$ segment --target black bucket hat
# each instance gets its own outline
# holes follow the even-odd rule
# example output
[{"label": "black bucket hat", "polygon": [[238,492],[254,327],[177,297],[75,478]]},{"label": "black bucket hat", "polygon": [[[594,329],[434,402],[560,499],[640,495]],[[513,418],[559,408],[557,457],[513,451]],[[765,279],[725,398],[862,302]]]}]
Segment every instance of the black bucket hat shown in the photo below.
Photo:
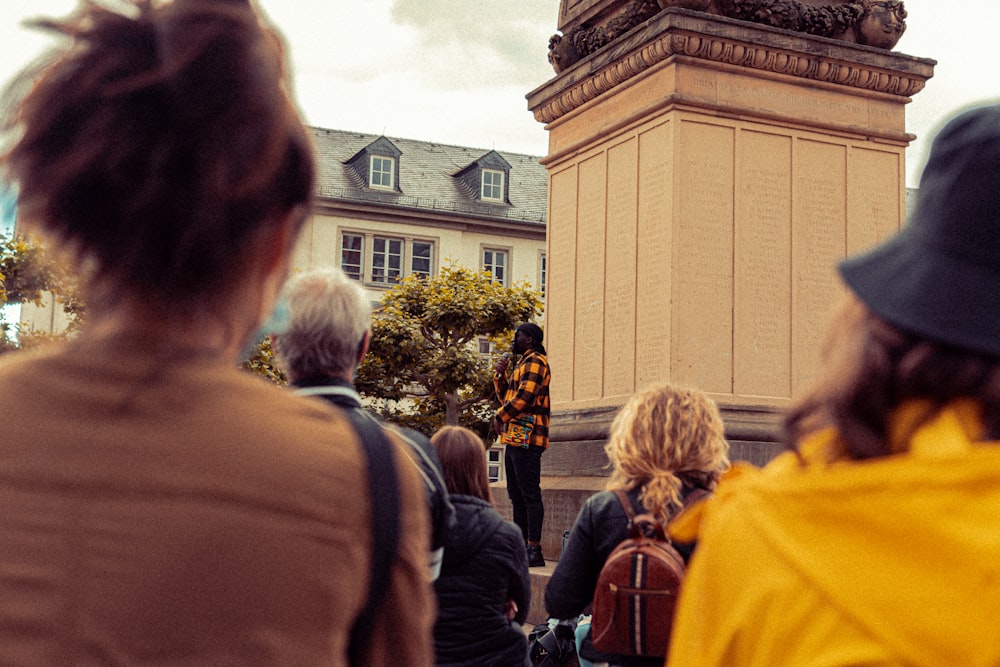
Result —
[{"label": "black bucket hat", "polygon": [[1000,105],[990,105],[963,112],[949,121],[934,139],[921,179],[916,205],[905,227],[896,235],[870,251],[846,259],[839,264],[840,275],[856,296],[878,315],[899,328],[947,344],[1000,357]]}]

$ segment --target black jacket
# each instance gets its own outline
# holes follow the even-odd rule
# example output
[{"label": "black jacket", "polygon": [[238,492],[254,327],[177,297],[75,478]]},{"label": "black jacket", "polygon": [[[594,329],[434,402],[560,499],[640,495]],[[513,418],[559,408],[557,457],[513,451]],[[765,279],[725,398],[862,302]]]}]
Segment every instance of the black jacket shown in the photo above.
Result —
[{"label": "black jacket", "polygon": [[[455,521],[454,510],[450,502],[439,461],[433,446],[425,435],[414,430],[401,428],[393,425],[383,424],[403,439],[409,446],[422,477],[427,494],[432,532],[431,539],[431,550],[433,554],[442,548],[448,531]],[[299,395],[314,395],[344,409],[352,409],[364,412],[359,396],[351,383],[339,378],[323,376],[296,381],[292,386]]]},{"label": "black jacket", "polygon": [[[550,617],[561,619],[574,619],[586,610],[591,604],[601,569],[612,551],[628,536],[628,517],[613,491],[600,491],[586,500],[577,517],[566,546],[545,589],[545,608]],[[588,636],[581,648],[583,657],[626,667],[653,665],[662,666],[663,658],[653,659],[605,655],[594,649]],[[640,488],[627,493],[637,515],[645,511],[639,501]],[[687,562],[694,545],[673,544]],[[684,497],[690,491],[685,488]]]},{"label": "black jacket", "polygon": [[[450,667],[525,667],[527,656],[527,638],[519,624],[525,621],[530,603],[531,590],[524,539],[520,530],[515,524],[505,521],[489,503],[473,496],[451,494],[450,498],[456,510],[457,522],[447,537],[441,574],[435,583],[439,606],[438,619],[433,631],[438,665]],[[519,609],[513,623],[504,617],[504,602],[512,598]]]}]

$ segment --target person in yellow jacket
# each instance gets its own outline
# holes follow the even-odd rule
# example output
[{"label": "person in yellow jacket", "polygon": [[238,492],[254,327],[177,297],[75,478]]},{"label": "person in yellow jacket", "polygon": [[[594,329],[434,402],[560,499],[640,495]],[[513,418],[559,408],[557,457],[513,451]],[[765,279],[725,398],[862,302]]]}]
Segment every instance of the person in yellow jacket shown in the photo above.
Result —
[{"label": "person in yellow jacket", "polygon": [[936,137],[921,182],[916,209],[902,232],[873,250],[840,263],[840,273],[850,291],[826,343],[823,378],[784,417],[789,450],[762,469],[736,465],[719,484],[715,496],[678,517],[669,528],[675,539],[699,541],[682,589],[667,665],[722,665],[811,666],[855,665],[1000,666],[1000,242],[1000,106],[982,106],[955,116]]}]

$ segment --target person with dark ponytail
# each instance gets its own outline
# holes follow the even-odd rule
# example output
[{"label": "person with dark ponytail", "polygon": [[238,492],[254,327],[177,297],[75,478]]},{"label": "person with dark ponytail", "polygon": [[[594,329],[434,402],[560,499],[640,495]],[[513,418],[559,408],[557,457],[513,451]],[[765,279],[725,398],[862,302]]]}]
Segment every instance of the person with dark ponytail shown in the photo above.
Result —
[{"label": "person with dark ponytail", "polygon": [[[290,100],[281,40],[245,0],[135,0],[104,4],[86,0],[67,18],[36,23],[64,39],[64,46],[16,79],[4,96],[0,168],[16,189],[20,228],[40,234],[79,271],[87,319],[73,339],[0,359],[0,393],[4,408],[0,453],[0,663],[7,665],[342,665],[354,664],[428,666],[432,661],[433,592],[427,577],[428,530],[426,504],[416,470],[403,453],[393,456],[399,479],[399,544],[377,611],[366,615],[373,550],[371,496],[360,440],[346,418],[321,401],[294,396],[237,368],[240,357],[274,307],[300,229],[310,212],[316,170],[309,136]],[[365,636],[351,632],[359,617],[372,619]]]},{"label": "person with dark ponytail", "polygon": [[502,403],[494,418],[494,429],[506,447],[504,456],[508,493],[511,501],[514,521],[521,529],[525,538],[529,567],[545,566],[541,543],[544,508],[540,486],[541,458],[549,443],[550,398],[549,389],[551,374],[544,346],[542,328],[532,323],[523,323],[516,328],[512,349],[518,360],[509,378],[506,374],[511,356],[506,354],[496,364],[494,378],[496,397]]}]

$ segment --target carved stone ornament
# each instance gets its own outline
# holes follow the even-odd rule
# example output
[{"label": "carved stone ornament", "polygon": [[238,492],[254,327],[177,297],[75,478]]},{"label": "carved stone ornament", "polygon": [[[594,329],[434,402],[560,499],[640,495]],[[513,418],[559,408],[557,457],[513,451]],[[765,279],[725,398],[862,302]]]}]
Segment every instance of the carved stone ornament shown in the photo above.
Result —
[{"label": "carved stone ornament", "polygon": [[675,14],[664,18],[663,26],[650,26],[648,37],[640,31],[619,42],[621,52],[602,59],[599,53],[589,70],[560,83],[557,79],[529,95],[529,104],[537,121],[549,124],[669,58],[678,56],[819,82],[862,89],[899,97],[911,97],[923,89],[932,71],[932,66],[918,62],[912,56],[894,55],[893,62],[884,63],[874,54],[858,54],[858,59],[820,46],[804,50],[773,34],[769,40],[763,35],[719,28],[709,33],[703,30],[704,23],[695,16]]},{"label": "carved stone ornament", "polygon": [[708,8],[712,1],[713,0],[658,0],[659,6],[664,9],[673,7],[696,10],[697,11],[704,11]]},{"label": "carved stone ornament", "polygon": [[805,0],[655,0],[633,0],[618,13],[590,24],[586,22],[574,27],[564,35],[555,34],[550,38],[548,58],[557,74],[607,45],[664,9],[673,8],[689,9],[770,26],[864,45],[887,50],[895,46],[905,30],[907,13],[901,0],[857,0],[818,5]]}]

